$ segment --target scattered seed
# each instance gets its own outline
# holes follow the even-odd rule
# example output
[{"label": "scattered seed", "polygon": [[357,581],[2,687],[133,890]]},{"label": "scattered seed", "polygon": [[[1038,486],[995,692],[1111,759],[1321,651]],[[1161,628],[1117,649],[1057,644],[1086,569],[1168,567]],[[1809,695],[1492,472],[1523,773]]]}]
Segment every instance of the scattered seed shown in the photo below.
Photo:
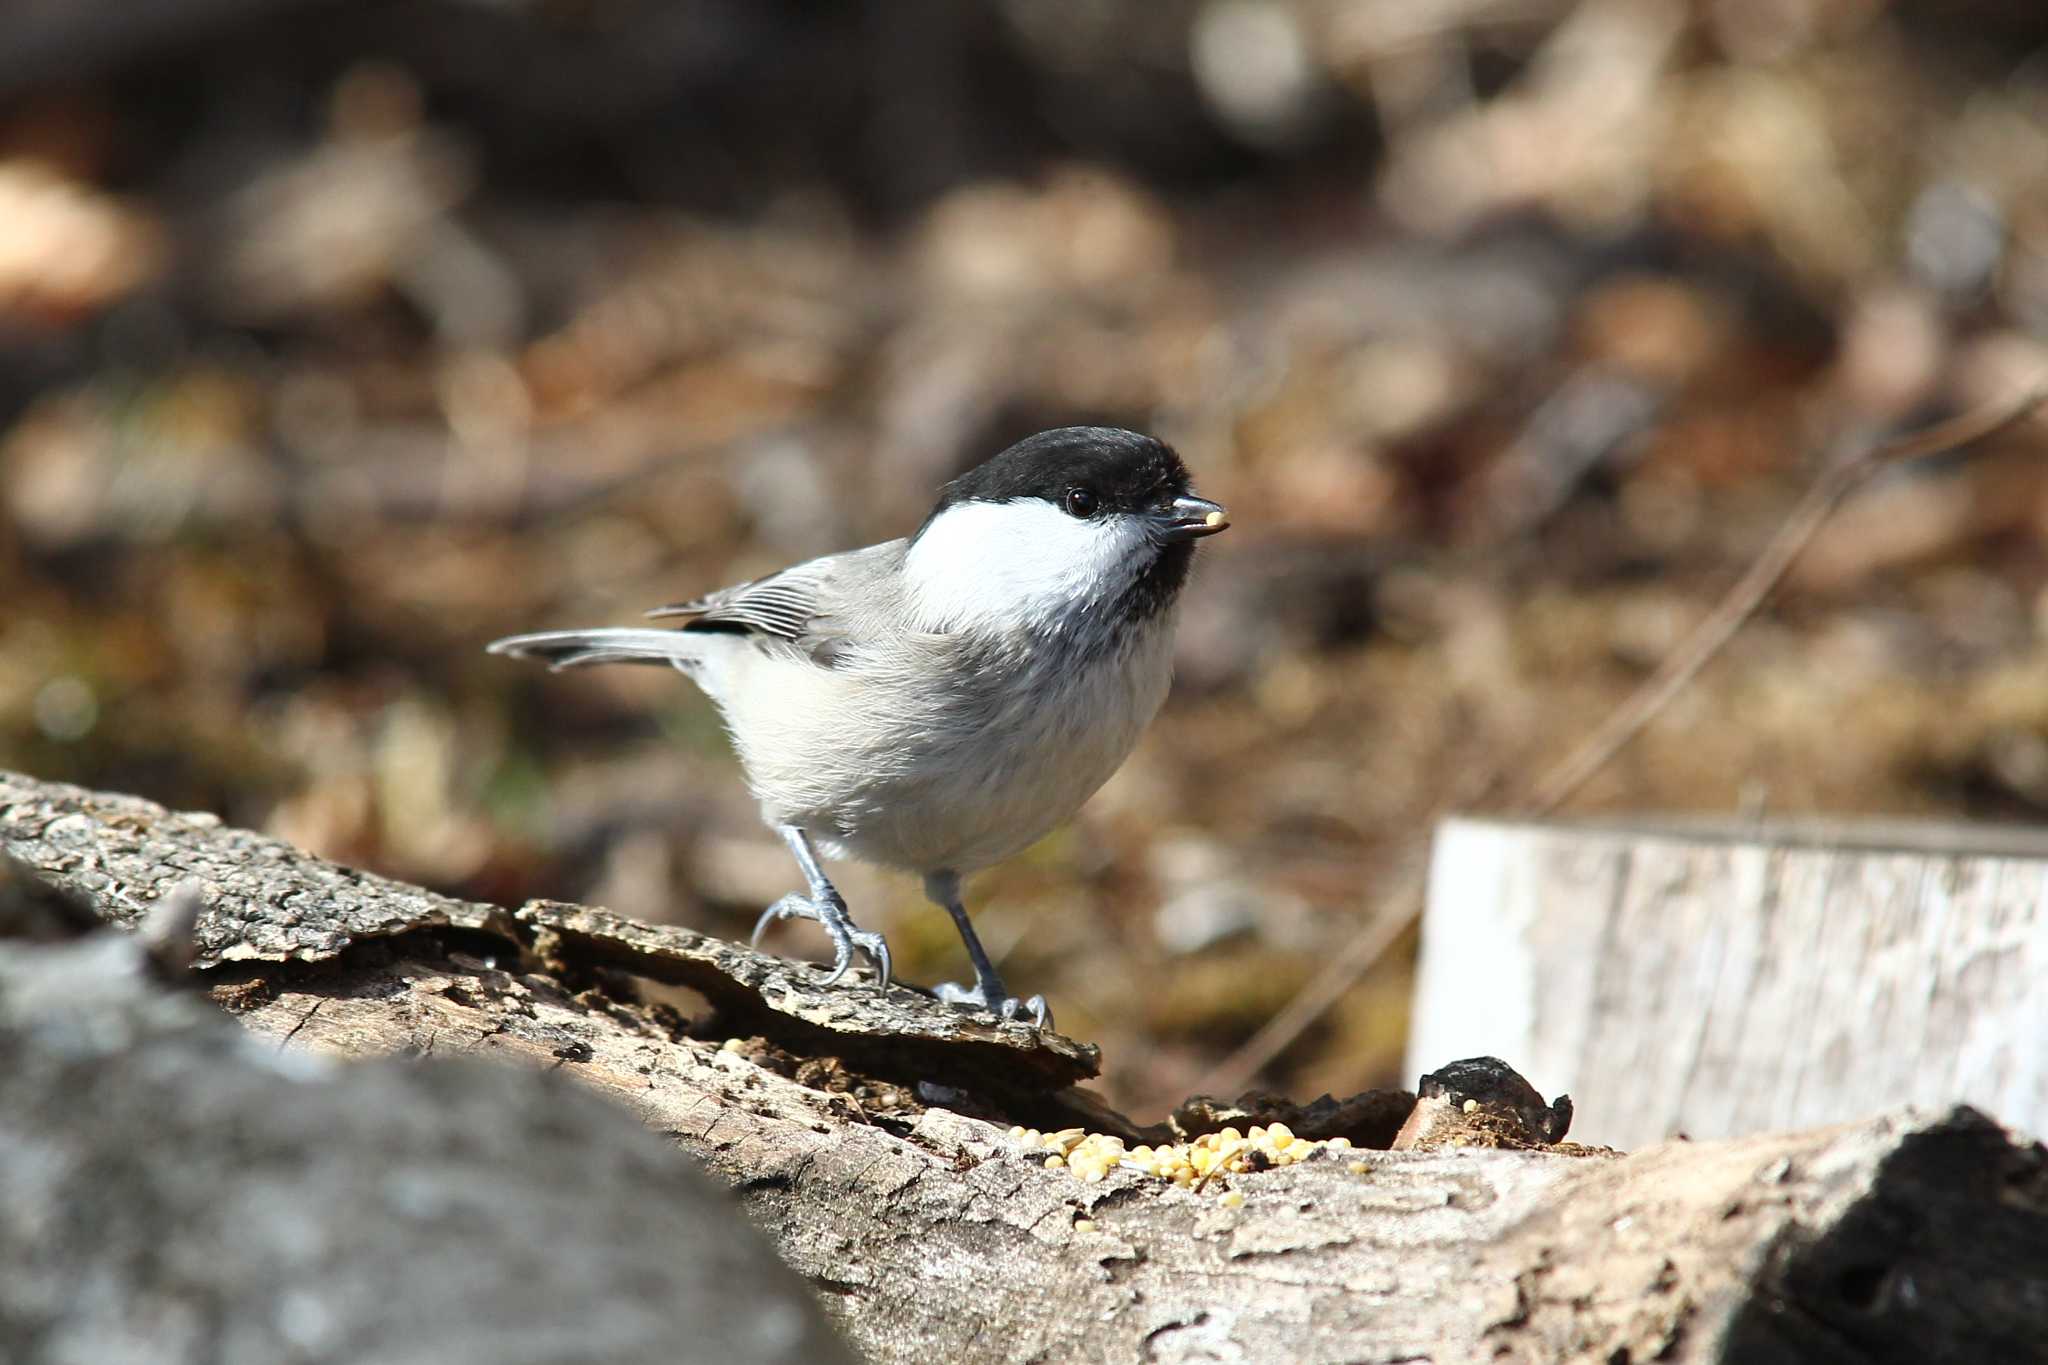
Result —
[{"label": "scattered seed", "polygon": [[[1296,1136],[1284,1122],[1253,1126],[1242,1132],[1234,1126],[1182,1143],[1126,1147],[1122,1138],[1073,1127],[1047,1133],[1017,1125],[1010,1130],[1011,1140],[1046,1153],[1046,1169],[1066,1168],[1080,1183],[1100,1183],[1120,1169],[1201,1192],[1221,1177],[1249,1174],[1296,1164],[1324,1149],[1349,1152],[1354,1144],[1348,1139],[1313,1140]],[[1364,1170],[1362,1163],[1353,1163],[1358,1173]]]}]

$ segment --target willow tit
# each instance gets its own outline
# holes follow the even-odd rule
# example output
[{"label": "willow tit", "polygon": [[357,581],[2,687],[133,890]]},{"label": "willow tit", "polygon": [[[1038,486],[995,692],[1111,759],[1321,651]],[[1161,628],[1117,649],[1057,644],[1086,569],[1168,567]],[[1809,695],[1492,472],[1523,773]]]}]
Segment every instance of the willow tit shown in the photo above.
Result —
[{"label": "willow tit", "polygon": [[841,978],[859,949],[890,982],[890,955],[882,935],[858,928],[819,863],[817,850],[922,874],[926,895],[950,913],[977,974],[974,986],[939,986],[942,1001],[1051,1024],[1043,997],[1010,997],[961,905],[960,878],[1014,855],[1069,818],[1121,765],[1168,692],[1176,608],[1197,540],[1228,526],[1223,507],[1192,494],[1187,468],[1167,444],[1112,427],[1076,427],[1040,432],[950,482],[913,536],[817,559],[648,614],[651,618],[686,618],[680,628],[606,628],[517,635],[489,644],[491,653],[543,659],[557,669],[604,663],[663,663],[686,674],[717,704],[764,817],[792,851],[808,886],[767,909],[752,936],[782,918],[816,920],[836,950],[828,984]]}]

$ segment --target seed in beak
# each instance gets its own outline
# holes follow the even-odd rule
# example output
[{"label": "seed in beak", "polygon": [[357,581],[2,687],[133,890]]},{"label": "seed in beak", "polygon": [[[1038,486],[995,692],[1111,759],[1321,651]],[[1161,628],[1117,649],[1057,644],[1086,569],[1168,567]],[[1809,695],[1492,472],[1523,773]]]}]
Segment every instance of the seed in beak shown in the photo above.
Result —
[{"label": "seed in beak", "polygon": [[1226,520],[1225,513],[1220,510],[1209,512],[1205,519],[1205,525],[1212,528],[1221,528]]}]

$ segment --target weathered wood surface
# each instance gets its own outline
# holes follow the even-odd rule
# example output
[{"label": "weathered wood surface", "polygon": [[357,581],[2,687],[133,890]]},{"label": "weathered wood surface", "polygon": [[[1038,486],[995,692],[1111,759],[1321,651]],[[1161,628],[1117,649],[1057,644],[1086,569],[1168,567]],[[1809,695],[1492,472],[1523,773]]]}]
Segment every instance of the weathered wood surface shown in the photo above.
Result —
[{"label": "weathered wood surface", "polygon": [[685,929],[641,923],[599,909],[539,900],[519,910],[518,921],[537,930],[542,955],[628,971],[635,975],[698,991],[735,1031],[758,1022],[764,1010],[780,1016],[771,1023],[778,1037],[807,1053],[830,1053],[853,1065],[908,1069],[935,1081],[974,1084],[993,1074],[1007,1074],[1017,1087],[1051,1091],[1098,1075],[1098,1049],[1023,1023],[942,1007],[926,993],[896,983],[886,992],[875,991],[870,969],[849,972],[844,989],[818,989],[814,969]]},{"label": "weathered wood surface", "polygon": [[[486,931],[434,926],[354,944],[327,960],[219,961],[200,976],[249,1030],[297,1053],[342,1057],[473,1054],[560,1072],[626,1103],[730,1185],[787,1262],[809,1279],[855,1347],[875,1360],[1120,1360],[1743,1361],[1968,1361],[2035,1359],[2048,1266],[2048,1178],[2041,1153],[1968,1110],[1716,1144],[1671,1144],[1623,1158],[1572,1158],[1541,1151],[1353,1152],[1229,1179],[1241,1207],[1124,1169],[1086,1185],[1006,1138],[1000,1083],[978,1093],[909,1073],[861,1075],[833,1057],[800,1057],[773,1036],[736,1047],[692,1034],[671,1008],[640,1004]],[[304,888],[289,864],[279,864],[271,892],[283,899]],[[783,1016],[764,1010],[753,1023],[771,1032]],[[17,782],[13,801],[46,799]],[[16,815],[0,803],[0,839]]]},{"label": "weathered wood surface", "polygon": [[106,932],[56,945],[0,936],[0,1359],[12,1365],[227,1365],[359,1361],[486,1365],[586,1359],[616,1365],[806,1365],[850,1359],[804,1286],[738,1218],[729,1197],[620,1109],[553,1075],[472,1063],[331,1065],[239,1030],[188,987],[173,990],[150,965],[142,937]]},{"label": "weathered wood surface", "polygon": [[1579,1106],[1574,1137],[1629,1148],[1675,1134],[1721,1137],[1846,1121],[1906,1105],[1972,1104],[2033,1132],[2048,1131],[2048,837],[2029,832],[1910,824],[1620,826],[1451,820],[1438,830],[1410,1049],[1411,1067],[1480,1051],[1511,1057],[1540,1089],[1571,1092]]},{"label": "weathered wood surface", "polygon": [[513,915],[499,907],[444,896],[313,857],[278,840],[226,826],[208,813],[176,813],[138,797],[96,792],[0,770],[0,845],[55,884],[88,897],[110,921],[130,924],[183,880],[198,880],[204,904],[195,933],[202,968],[238,961],[328,961],[353,945],[434,928],[470,929],[523,945],[541,936],[545,949],[588,967],[632,965],[637,974],[703,991],[735,1027],[747,1027],[767,1013],[782,1016],[793,1030],[832,1039],[840,1051],[886,1047],[939,1072],[965,1055],[1029,1078],[1046,1090],[1097,1074],[1097,1050],[1059,1035],[943,1007],[929,995],[901,985],[877,993],[866,969],[848,974],[848,989],[820,989],[816,969],[682,929],[633,923],[601,911],[540,900]]},{"label": "weathered wood surface", "polygon": [[13,856],[47,876],[53,883],[87,896],[108,920],[131,925],[182,881],[194,877],[204,884],[205,908],[195,932],[201,967],[231,960],[325,960],[358,942],[429,927],[459,927],[510,933],[508,916],[502,908],[447,897],[313,857],[284,842],[226,826],[212,813],[177,813],[141,798],[43,782],[0,769],[0,841]]},{"label": "weathered wood surface", "polygon": [[[1240,1209],[1127,1171],[1086,1186],[1011,1143],[1000,1127],[936,1108],[886,1124],[863,1124],[860,1098],[808,1088],[715,1045],[676,1039],[660,1020],[613,1001],[596,1010],[546,978],[490,969],[460,955],[404,952],[325,984],[276,981],[242,1018],[254,1030],[326,1054],[479,1052],[562,1069],[627,1103],[731,1184],[789,1263],[815,1283],[854,1344],[872,1359],[1440,1361],[1803,1361],[1814,1333],[1866,1338],[1845,1360],[1985,1360],[1947,1352],[1916,1288],[1954,1292],[2013,1349],[2015,1317],[2048,1273],[2048,1191],[2038,1156],[1974,1113],[1714,1145],[1673,1144],[1614,1161],[1520,1152],[1361,1153],[1233,1180],[1246,1202]],[[1899,1244],[1886,1235],[1833,1240],[1856,1208],[1892,1204],[1946,1234]],[[1813,1265],[1865,1266],[1852,1295]],[[2030,1191],[2031,1202],[2004,1203],[2007,1190]]]}]

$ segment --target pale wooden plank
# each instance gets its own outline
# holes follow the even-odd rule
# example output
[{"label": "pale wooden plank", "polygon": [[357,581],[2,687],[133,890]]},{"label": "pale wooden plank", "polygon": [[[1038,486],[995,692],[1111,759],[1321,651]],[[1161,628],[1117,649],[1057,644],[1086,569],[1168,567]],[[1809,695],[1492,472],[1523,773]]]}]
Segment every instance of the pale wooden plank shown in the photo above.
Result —
[{"label": "pale wooden plank", "polygon": [[2037,1132],[2048,1128],[2048,842],[2032,831],[1899,823],[1770,826],[1669,822],[1634,829],[1613,823],[1532,825],[1453,819],[1438,832],[1410,1052],[1416,1063],[1477,1054],[1525,1057],[1535,1085],[1580,1096],[1576,1137],[1628,1147],[1672,1135],[1727,1136],[1863,1118],[1902,1104],[1972,1103]]}]

